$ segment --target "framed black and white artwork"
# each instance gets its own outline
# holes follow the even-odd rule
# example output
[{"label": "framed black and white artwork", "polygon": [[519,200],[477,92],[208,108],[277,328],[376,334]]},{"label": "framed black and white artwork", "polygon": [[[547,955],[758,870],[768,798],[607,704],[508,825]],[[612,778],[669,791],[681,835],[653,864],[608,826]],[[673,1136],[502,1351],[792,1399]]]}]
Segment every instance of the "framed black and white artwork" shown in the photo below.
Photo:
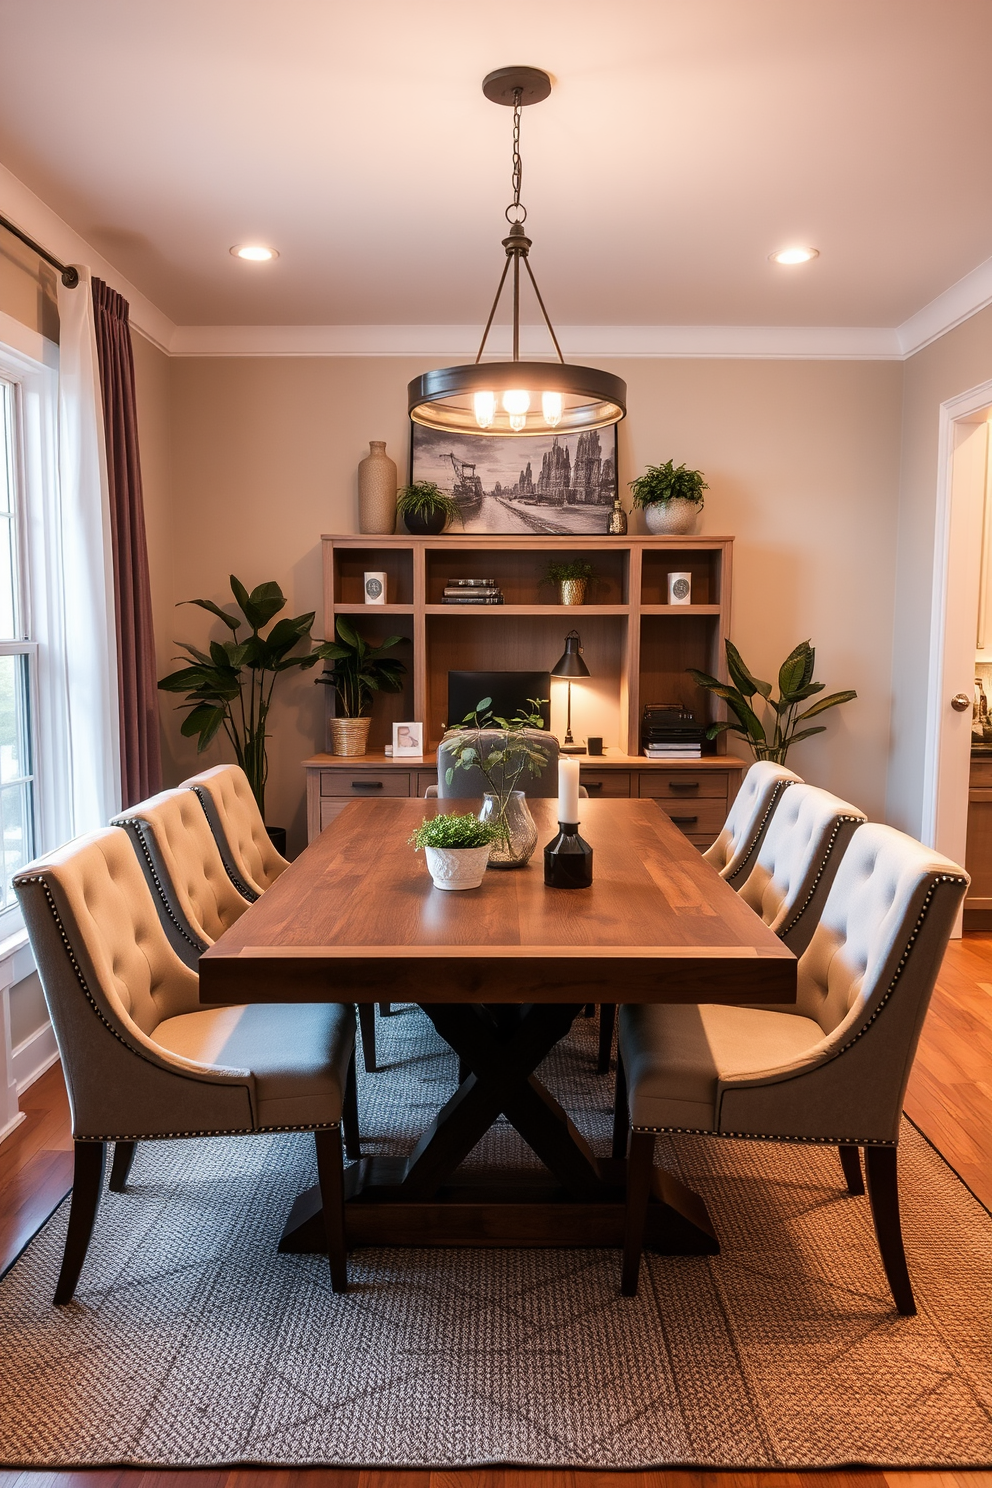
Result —
[{"label": "framed black and white artwork", "polygon": [[575,536],[604,534],[617,492],[617,427],[558,435],[555,431],[515,437],[449,434],[411,422],[411,482],[431,480],[457,502],[465,532]]}]

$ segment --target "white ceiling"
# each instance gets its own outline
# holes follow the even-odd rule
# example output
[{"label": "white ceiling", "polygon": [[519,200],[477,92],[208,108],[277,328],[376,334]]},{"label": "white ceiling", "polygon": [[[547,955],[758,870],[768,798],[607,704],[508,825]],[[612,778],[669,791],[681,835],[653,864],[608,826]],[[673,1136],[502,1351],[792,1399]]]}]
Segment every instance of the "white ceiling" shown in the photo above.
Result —
[{"label": "white ceiling", "polygon": [[[550,100],[524,113],[523,145],[533,264],[553,318],[564,325],[895,326],[992,255],[992,196],[986,183],[992,137],[991,0],[613,0],[516,0],[434,0],[0,0],[0,159],[178,325],[450,325],[482,322],[502,264],[503,207],[509,199],[510,111],[486,102],[479,86],[487,70],[517,61],[546,68],[557,81]],[[821,249],[813,264],[788,271],[768,263],[770,251],[797,240]],[[234,242],[271,242],[282,254],[273,265],[242,264],[228,255]]]}]

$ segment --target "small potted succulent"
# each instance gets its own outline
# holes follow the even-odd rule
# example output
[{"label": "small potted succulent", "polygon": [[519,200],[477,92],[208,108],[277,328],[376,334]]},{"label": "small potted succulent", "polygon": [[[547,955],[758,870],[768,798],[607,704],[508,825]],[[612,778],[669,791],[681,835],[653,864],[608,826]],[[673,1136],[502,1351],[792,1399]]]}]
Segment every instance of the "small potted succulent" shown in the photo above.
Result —
[{"label": "small potted succulent", "polygon": [[472,814],[447,813],[425,819],[409,840],[417,851],[424,849],[427,865],[435,887],[442,890],[475,889],[481,885],[487,869],[491,845],[505,834],[505,828],[499,823],[481,821]]},{"label": "small potted succulent", "polygon": [[557,585],[559,590],[559,602],[565,606],[579,605],[584,604],[589,583],[596,577],[595,568],[591,563],[579,560],[572,560],[567,562],[552,562],[547,566],[544,582]]},{"label": "small potted succulent", "polygon": [[436,535],[441,533],[450,522],[460,518],[460,512],[456,502],[435,483],[428,481],[418,481],[401,489],[397,495],[396,509],[398,514],[403,517],[408,532],[414,535]]},{"label": "small potted succulent", "polygon": [[649,466],[644,474],[629,483],[635,505],[643,509],[647,528],[653,534],[686,534],[693,530],[698,513],[704,505],[702,492],[709,487],[700,471],[688,470],[683,464],[675,468],[671,459],[659,466]]}]

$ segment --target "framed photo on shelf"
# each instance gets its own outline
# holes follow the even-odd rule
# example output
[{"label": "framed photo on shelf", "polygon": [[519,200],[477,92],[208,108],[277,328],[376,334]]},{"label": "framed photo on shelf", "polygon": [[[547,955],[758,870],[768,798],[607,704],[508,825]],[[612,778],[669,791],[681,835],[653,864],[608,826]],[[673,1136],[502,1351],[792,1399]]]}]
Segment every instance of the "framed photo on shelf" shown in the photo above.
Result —
[{"label": "framed photo on shelf", "polygon": [[554,430],[519,436],[454,435],[433,430],[411,421],[411,481],[432,480],[457,503],[465,532],[569,537],[605,534],[617,491],[617,427],[558,435]]},{"label": "framed photo on shelf", "polygon": [[392,735],[393,739],[392,754],[394,758],[401,757],[421,757],[423,753],[423,722],[394,723],[392,727]]}]

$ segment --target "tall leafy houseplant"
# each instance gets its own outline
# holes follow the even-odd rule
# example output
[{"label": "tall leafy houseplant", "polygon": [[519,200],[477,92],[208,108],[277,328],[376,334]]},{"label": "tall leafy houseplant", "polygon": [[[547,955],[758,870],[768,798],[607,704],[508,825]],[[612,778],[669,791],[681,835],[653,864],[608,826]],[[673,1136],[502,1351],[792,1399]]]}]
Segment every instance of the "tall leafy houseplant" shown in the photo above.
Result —
[{"label": "tall leafy houseplant", "polygon": [[[233,634],[226,642],[210,641],[209,654],[187,643],[179,643],[190,664],[160,680],[159,689],[186,695],[183,705],[189,710],[180,730],[185,737],[196,737],[198,752],[202,752],[223,728],[234,749],[237,762],[245,772],[263,818],[267,772],[266,725],[276,679],[283,671],[313,667],[319,658],[315,652],[290,655],[299,643],[309,638],[315,612],[281,619],[263,636],[262,631],[286,605],[286,598],[274,580],[257,586],[251,592],[232,574],[229,582],[241,616],[234,615],[210,600],[199,599],[183,602],[200,606],[221,620]],[[243,639],[238,633],[247,624],[249,632]]]},{"label": "tall leafy houseplant", "polygon": [[337,616],[336,625],[337,641],[325,642],[317,648],[314,657],[333,663],[317,681],[335,687],[342,717],[353,719],[363,717],[370,712],[374,695],[377,691],[398,692],[402,690],[402,679],[407,667],[399,659],[387,657],[385,653],[404,639],[399,636],[391,636],[378,646],[372,645],[360,636],[344,616]]},{"label": "tall leafy houseplant", "polygon": [[[451,785],[455,769],[479,769],[489,791],[497,798],[500,821],[505,817],[507,803],[525,770],[532,777],[540,777],[549,760],[549,754],[527,736],[529,732],[544,729],[544,720],[539,710],[544,699],[528,699],[534,710],[530,715],[519,712],[510,720],[491,713],[491,698],[486,697],[456,726],[449,730],[444,739],[445,748],[455,763],[446,769],[446,783]],[[485,733],[499,730],[499,739],[485,739]]]},{"label": "tall leafy houseplant", "polygon": [[[802,711],[798,711],[806,700],[823,691],[825,684],[813,681],[815,651],[808,640],[798,645],[783,662],[778,675],[779,698],[771,698],[772,684],[753,676],[734,645],[728,639],[725,644],[728,670],[734,686],[723,685],[718,679],[694,668],[687,669],[697,683],[725,701],[736,717],[737,723],[726,721],[715,723],[706,731],[710,739],[727,730],[744,736],[757,760],[768,760],[783,764],[791,747],[802,740],[824,731],[824,725],[802,728],[802,724],[831,708],[857,698],[856,690],[847,690],[827,695]],[[751,704],[757,694],[770,712],[764,723]]]}]

